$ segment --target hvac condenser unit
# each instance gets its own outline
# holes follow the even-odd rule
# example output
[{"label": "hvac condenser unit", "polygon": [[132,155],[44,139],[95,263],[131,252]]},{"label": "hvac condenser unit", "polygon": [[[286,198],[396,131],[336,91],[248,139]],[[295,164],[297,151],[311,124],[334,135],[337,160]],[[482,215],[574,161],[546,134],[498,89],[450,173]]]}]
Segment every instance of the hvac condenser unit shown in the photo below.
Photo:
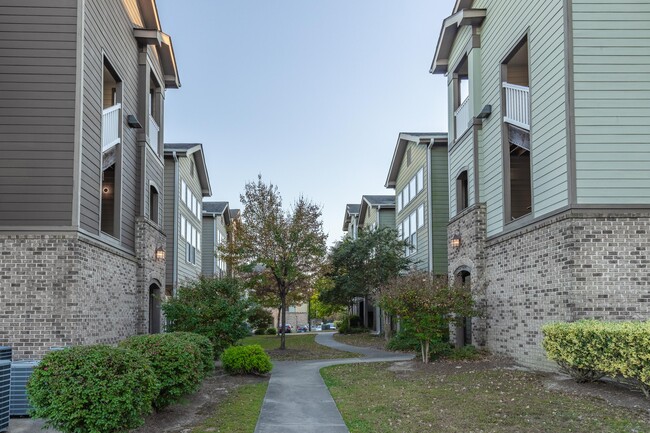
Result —
[{"label": "hvac condenser unit", "polygon": [[7,360],[11,361],[12,359],[12,348],[8,346],[0,346],[0,360]]},{"label": "hvac condenser unit", "polygon": [[8,430],[10,414],[10,387],[11,365],[11,360],[0,360],[0,432],[5,432]]},{"label": "hvac condenser unit", "polygon": [[31,408],[28,401],[26,385],[34,369],[38,365],[39,361],[14,361],[11,365],[11,384],[10,407],[10,414],[12,417],[17,416],[27,416]]}]

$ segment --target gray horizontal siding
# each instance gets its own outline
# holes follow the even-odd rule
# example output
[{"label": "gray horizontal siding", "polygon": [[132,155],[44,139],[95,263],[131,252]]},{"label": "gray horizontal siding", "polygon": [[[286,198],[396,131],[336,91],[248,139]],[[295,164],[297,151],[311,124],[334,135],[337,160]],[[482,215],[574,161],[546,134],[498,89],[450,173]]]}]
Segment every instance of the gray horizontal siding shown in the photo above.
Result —
[{"label": "gray horizontal siding", "polygon": [[68,226],[72,224],[73,173],[77,42],[77,0],[63,0],[53,3],[47,0],[4,0],[0,8],[0,152],[0,226]]},{"label": "gray horizontal siding", "polygon": [[164,183],[164,193],[163,191],[165,205],[163,209],[163,225],[166,236],[166,281],[168,286],[173,285],[173,269],[177,260],[177,253],[175,249],[174,239],[179,237],[179,231],[178,222],[174,225],[174,208],[179,205],[179,199],[178,192],[175,188],[175,182],[176,176],[174,159],[170,158],[165,158]]}]

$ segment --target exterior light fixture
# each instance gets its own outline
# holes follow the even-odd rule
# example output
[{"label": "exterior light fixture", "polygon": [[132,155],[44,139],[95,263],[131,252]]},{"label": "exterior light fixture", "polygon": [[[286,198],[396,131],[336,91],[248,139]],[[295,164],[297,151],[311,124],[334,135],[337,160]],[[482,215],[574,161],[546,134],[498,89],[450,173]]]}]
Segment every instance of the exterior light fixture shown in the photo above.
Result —
[{"label": "exterior light fixture", "polygon": [[457,248],[460,247],[461,243],[461,238],[460,234],[456,234],[452,237],[451,241],[451,245],[453,248]]},{"label": "exterior light fixture", "polygon": [[485,105],[482,110],[477,116],[477,118],[481,119],[485,119],[487,118],[491,115],[492,111],[492,106],[490,105]]},{"label": "exterior light fixture", "polygon": [[158,261],[164,261],[166,256],[166,252],[165,251],[162,247],[158,247],[155,251],[155,259]]},{"label": "exterior light fixture", "polygon": [[142,127],[141,123],[138,120],[134,115],[131,114],[127,116],[127,123],[129,127],[136,129],[141,129]]}]

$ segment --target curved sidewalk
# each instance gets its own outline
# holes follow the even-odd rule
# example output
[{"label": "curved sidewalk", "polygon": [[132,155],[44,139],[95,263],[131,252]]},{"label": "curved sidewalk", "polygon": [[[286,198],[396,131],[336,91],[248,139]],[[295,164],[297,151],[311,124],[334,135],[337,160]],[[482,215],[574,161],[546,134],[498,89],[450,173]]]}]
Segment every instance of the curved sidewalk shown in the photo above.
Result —
[{"label": "curved sidewalk", "polygon": [[320,374],[320,369],[332,365],[369,362],[403,361],[413,359],[413,355],[398,354],[375,349],[352,346],[334,341],[333,333],[316,334],[317,343],[337,349],[361,354],[363,358],[352,358],[331,360],[291,361],[275,362],[256,428],[254,433],[349,433],[339,411]]}]

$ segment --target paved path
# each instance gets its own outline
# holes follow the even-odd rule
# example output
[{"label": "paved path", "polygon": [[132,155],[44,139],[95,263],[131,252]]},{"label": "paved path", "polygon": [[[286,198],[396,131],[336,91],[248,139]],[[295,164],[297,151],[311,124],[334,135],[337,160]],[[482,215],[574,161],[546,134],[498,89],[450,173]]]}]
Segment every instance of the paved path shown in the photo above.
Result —
[{"label": "paved path", "polygon": [[335,341],[333,337],[334,333],[321,333],[316,336],[317,343],[340,350],[362,354],[364,358],[353,358],[329,360],[275,362],[256,428],[254,433],[349,433],[339,411],[320,374],[320,369],[331,365],[368,362],[401,361],[413,359],[413,355],[396,354],[375,349],[352,346]]}]

